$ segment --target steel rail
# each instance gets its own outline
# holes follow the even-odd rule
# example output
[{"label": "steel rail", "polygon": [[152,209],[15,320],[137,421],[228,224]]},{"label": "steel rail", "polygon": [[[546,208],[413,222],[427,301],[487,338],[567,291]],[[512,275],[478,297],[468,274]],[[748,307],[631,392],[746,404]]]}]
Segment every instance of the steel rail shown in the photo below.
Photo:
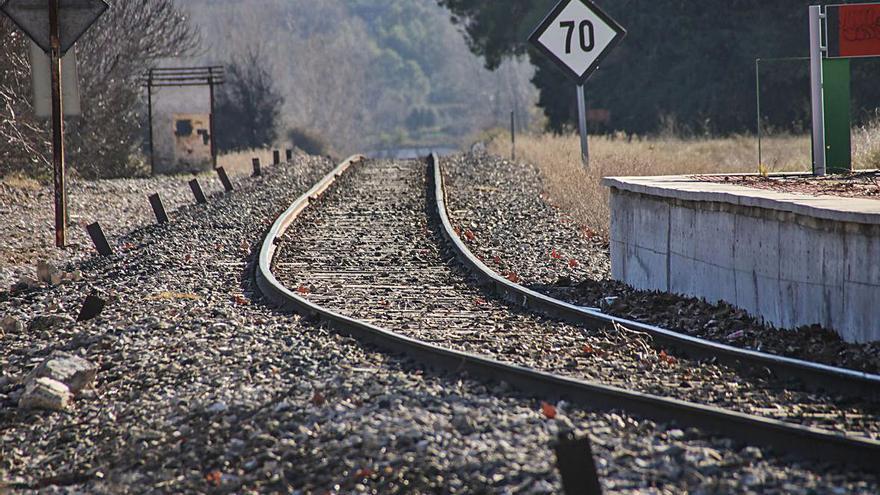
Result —
[{"label": "steel rail", "polygon": [[436,207],[443,226],[443,233],[454,249],[459,259],[469,270],[511,301],[527,308],[573,323],[595,329],[602,328],[615,324],[651,335],[655,342],[695,359],[714,358],[718,361],[731,366],[753,370],[757,367],[767,368],[778,377],[799,379],[809,390],[819,390],[856,397],[880,397],[880,376],[860,371],[842,368],[740,348],[691,336],[655,326],[613,316],[556,299],[527,288],[502,277],[476,257],[455,232],[448,215],[445,196],[445,185],[438,155],[431,155],[435,188]]},{"label": "steel rail", "polygon": [[593,410],[624,410],[639,416],[661,422],[670,422],[699,428],[748,444],[764,446],[796,457],[861,466],[871,472],[880,472],[880,442],[865,438],[850,437],[824,430],[693,403],[641,393],[539,371],[474,354],[450,349],[411,338],[347,316],[317,305],[284,286],[273,274],[272,265],[279,240],[305,209],[317,199],[343,174],[355,164],[363,161],[363,157],[357,156],[346,160],[291,205],[273,224],[262,243],[254,275],[257,287],[269,303],[285,310],[293,311],[313,320],[325,323],[342,333],[390,352],[404,355],[423,365],[458,375],[465,373],[469,376],[494,381],[503,381],[523,392],[546,399],[558,398],[579,404]]}]

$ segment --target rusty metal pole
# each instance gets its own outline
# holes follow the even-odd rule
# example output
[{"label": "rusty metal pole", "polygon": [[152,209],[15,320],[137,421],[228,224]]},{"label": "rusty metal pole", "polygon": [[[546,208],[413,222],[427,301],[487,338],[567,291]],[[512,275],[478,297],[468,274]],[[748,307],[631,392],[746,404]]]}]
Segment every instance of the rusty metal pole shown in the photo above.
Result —
[{"label": "rusty metal pole", "polygon": [[59,15],[59,0],[49,0],[50,54],[50,64],[52,95],[52,117],[53,149],[55,220],[56,245],[59,249],[67,246],[67,209],[65,175],[65,166],[63,128],[63,111],[61,65],[62,56],[61,51]]}]

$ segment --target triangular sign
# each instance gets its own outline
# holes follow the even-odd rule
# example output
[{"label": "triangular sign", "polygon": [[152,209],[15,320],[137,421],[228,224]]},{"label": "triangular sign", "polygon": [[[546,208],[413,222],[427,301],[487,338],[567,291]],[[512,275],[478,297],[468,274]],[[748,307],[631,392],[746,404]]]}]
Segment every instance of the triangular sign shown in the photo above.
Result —
[{"label": "triangular sign", "polygon": [[[59,22],[61,51],[62,55],[68,51],[100,16],[110,7],[104,0],[58,0],[59,6]],[[49,10],[49,0],[5,0],[0,7],[0,11],[4,13],[44,51],[49,52],[51,48],[50,37]]]}]

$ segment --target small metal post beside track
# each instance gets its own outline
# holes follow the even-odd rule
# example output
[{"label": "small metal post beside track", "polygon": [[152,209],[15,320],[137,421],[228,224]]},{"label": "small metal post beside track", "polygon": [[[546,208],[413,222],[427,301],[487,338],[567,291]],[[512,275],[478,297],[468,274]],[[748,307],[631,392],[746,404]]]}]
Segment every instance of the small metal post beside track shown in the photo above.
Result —
[{"label": "small metal post beside track", "polygon": [[225,167],[217,167],[216,171],[220,180],[223,185],[226,192],[231,192],[234,190],[231,182],[224,168]]},{"label": "small metal post beside track", "polygon": [[822,29],[821,24],[824,17],[821,5],[809,6],[810,32],[811,85],[812,126],[813,148],[814,176],[826,176],[826,158],[825,125],[823,90],[823,56],[824,48],[822,42]]},{"label": "small metal post beside track", "polygon": [[87,231],[96,249],[100,255],[105,257],[113,255],[113,251],[99,223],[97,222],[87,226]]},{"label": "small metal post beside track", "polygon": [[196,200],[197,204],[207,204],[207,199],[203,192],[198,179],[193,179],[188,183],[191,189]]},{"label": "small metal post beside track", "polygon": [[286,158],[287,162],[291,162],[293,158],[293,150],[291,149],[286,149]]},{"label": "small metal post beside track", "polygon": [[516,121],[515,112],[511,110],[510,117],[510,123],[511,145],[511,160],[516,162]]},{"label": "small metal post beside track", "polygon": [[261,170],[261,164],[259,156],[252,159],[253,172],[252,177],[259,177],[262,175]]},{"label": "small metal post beside track", "polygon": [[149,196],[149,201],[150,203],[158,224],[163,224],[169,221],[166,211],[160,197],[158,193]]},{"label": "small metal post beside track", "polygon": [[95,295],[89,295],[85,300],[76,321],[81,322],[88,321],[93,319],[100,315],[106,305],[106,301],[103,299]]},{"label": "small metal post beside track", "polygon": [[564,432],[559,434],[558,440],[554,446],[557,460],[557,465],[562,479],[563,489],[567,495],[601,495],[602,491],[593,456],[591,445],[588,437],[577,438],[572,432]]},{"label": "small metal post beside track", "polygon": [[277,166],[278,165],[279,165],[281,161],[280,158],[280,150],[273,150],[273,165]]}]

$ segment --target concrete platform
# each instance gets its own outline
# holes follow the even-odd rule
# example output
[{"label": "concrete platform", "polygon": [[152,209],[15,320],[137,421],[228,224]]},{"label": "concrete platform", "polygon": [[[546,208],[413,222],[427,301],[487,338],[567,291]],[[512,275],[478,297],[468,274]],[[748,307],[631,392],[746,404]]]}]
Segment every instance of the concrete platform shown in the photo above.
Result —
[{"label": "concrete platform", "polygon": [[836,330],[849,342],[880,341],[880,200],[784,193],[734,185],[704,182],[688,176],[606,178],[603,184],[611,188],[611,248],[613,277],[640,289],[665,291],[702,298],[714,302],[725,300],[782,329],[817,324]]}]

